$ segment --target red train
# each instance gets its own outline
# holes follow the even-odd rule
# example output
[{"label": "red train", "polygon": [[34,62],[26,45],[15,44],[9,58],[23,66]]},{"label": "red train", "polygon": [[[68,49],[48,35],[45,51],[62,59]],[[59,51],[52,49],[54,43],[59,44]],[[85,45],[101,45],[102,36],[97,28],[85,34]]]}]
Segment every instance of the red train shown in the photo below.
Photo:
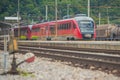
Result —
[{"label": "red train", "polygon": [[26,38],[27,39],[33,39],[48,40],[76,40],[91,39],[95,39],[96,37],[96,29],[95,31],[96,26],[95,23],[92,18],[85,16],[79,16],[72,18],[68,19],[53,21],[49,22],[45,22],[33,25],[31,29],[28,29],[31,27],[26,26],[28,27],[22,28],[20,29],[21,33],[21,36],[23,36],[23,34]]},{"label": "red train", "polygon": [[30,40],[31,38],[31,33],[32,25],[27,25],[29,26],[20,26],[20,29],[19,27],[15,27],[14,30],[14,35],[17,39],[19,35],[18,36],[20,30],[20,39],[25,40]]}]

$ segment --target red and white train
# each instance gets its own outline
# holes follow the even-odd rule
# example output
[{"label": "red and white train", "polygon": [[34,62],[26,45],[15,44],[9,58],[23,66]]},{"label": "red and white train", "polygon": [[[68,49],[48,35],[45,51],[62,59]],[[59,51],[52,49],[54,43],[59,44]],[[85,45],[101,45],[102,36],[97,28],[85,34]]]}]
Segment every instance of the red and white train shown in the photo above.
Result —
[{"label": "red and white train", "polygon": [[[96,37],[96,26],[94,20],[92,18],[85,16],[77,16],[77,17],[66,19],[54,21],[46,22],[41,23],[32,25],[33,26],[29,26],[21,27],[20,30],[20,35],[21,39],[29,39],[34,40],[32,39],[48,40],[80,40],[91,39],[95,39]],[[18,28],[15,28],[14,31],[16,38],[18,34],[17,35],[18,31]]]}]

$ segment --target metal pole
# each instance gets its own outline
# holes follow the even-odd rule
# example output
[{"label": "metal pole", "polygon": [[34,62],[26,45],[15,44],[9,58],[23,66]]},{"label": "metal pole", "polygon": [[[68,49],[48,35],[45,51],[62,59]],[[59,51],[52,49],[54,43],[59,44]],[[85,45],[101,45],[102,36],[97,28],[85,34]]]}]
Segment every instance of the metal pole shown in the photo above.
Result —
[{"label": "metal pole", "polygon": [[99,27],[101,23],[101,13],[99,11]]},{"label": "metal pole", "polygon": [[108,11],[108,7],[107,9],[107,18],[108,24],[107,31],[107,35],[108,37],[108,32],[110,24],[109,26],[109,18]]},{"label": "metal pole", "polygon": [[88,0],[88,18],[90,15],[90,0]]},{"label": "metal pole", "polygon": [[110,24],[109,19],[108,11],[109,7],[107,9],[107,16],[108,20],[107,18],[108,22],[108,26]]},{"label": "metal pole", "polygon": [[18,1],[18,14],[17,12],[18,16],[17,14],[18,18],[18,40],[20,37],[20,27],[19,16],[20,9],[19,8],[19,0]]},{"label": "metal pole", "polygon": [[69,4],[67,4],[67,17],[69,17]]},{"label": "metal pole", "polygon": [[55,0],[55,14],[56,26],[55,24],[56,29],[55,40],[57,37],[57,0]]},{"label": "metal pole", "polygon": [[6,73],[7,69],[7,59],[8,61],[7,56],[8,55],[7,48],[7,36],[4,36],[4,73]]},{"label": "metal pole", "polygon": [[4,52],[7,52],[7,36],[4,36]]},{"label": "metal pole", "polygon": [[48,17],[48,6],[46,4],[46,21]]}]

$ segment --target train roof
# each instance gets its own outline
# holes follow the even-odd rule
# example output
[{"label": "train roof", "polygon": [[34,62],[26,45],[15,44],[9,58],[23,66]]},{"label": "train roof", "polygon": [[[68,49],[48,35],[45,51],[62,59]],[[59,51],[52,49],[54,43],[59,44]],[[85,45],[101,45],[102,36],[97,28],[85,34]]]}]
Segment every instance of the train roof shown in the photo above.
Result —
[{"label": "train roof", "polygon": [[51,22],[41,22],[43,23],[39,23],[32,25],[35,26],[42,25],[46,25]]},{"label": "train roof", "polygon": [[85,14],[77,14],[73,17],[70,17],[69,19],[69,17],[64,20],[75,19],[76,21],[83,20],[88,20],[95,21],[90,17],[89,17]]},{"label": "train roof", "polygon": [[[32,29],[32,26],[34,25],[27,25],[25,26],[20,26],[20,28],[28,28]],[[14,29],[17,28],[15,29],[19,28],[19,26],[15,26]]]},{"label": "train roof", "polygon": [[[57,20],[58,24],[60,22],[68,21],[70,21],[77,20],[75,21],[84,20],[89,20],[94,21],[91,17],[83,16],[77,16],[73,18],[64,19],[60,20]],[[51,22],[46,22],[35,24],[34,23],[33,27],[41,27],[37,25],[55,25],[56,21],[49,21]]]},{"label": "train roof", "polygon": [[76,17],[66,19],[60,20],[58,20],[58,22],[61,21],[65,21],[76,20],[76,21],[83,20],[89,20],[94,21],[91,17],[85,16],[74,16]]},{"label": "train roof", "polygon": [[84,16],[80,16],[79,17],[75,17],[73,18],[77,21],[82,20],[88,20],[95,21],[90,17]]}]

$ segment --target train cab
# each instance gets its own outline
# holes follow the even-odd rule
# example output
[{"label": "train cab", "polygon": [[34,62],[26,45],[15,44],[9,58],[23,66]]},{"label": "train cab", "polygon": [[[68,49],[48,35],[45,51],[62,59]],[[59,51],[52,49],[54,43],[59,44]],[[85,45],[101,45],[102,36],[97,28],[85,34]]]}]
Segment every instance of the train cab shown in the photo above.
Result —
[{"label": "train cab", "polygon": [[77,36],[81,39],[95,39],[96,37],[95,24],[92,18],[85,16],[79,16],[81,17],[76,17],[74,18],[76,22],[75,22],[77,27],[79,31],[79,35],[81,36]]}]

